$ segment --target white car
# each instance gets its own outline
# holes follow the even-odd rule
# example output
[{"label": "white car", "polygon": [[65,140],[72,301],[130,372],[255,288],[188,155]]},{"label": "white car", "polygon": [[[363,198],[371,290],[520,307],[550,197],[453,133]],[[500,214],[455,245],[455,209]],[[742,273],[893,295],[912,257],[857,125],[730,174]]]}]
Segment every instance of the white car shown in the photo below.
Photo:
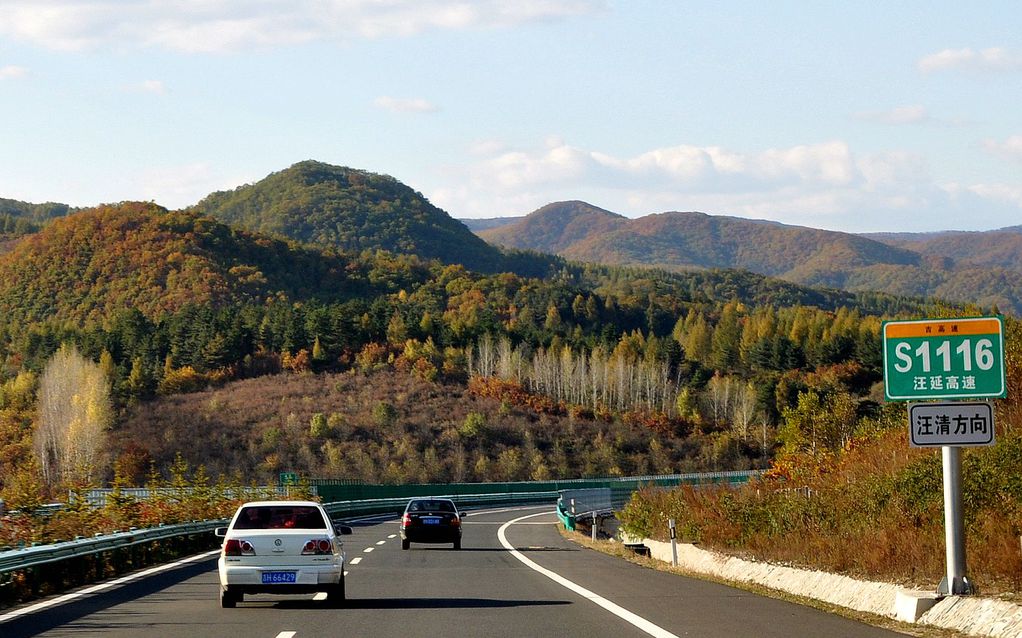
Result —
[{"label": "white car", "polygon": [[344,551],[339,536],[353,533],[350,527],[333,525],[329,516],[320,504],[309,501],[255,501],[241,505],[232,518],[229,527],[216,529],[215,534],[224,539],[218,564],[221,607],[232,608],[243,601],[244,594],[264,593],[283,594],[326,592],[329,603],[340,604],[344,599]]}]

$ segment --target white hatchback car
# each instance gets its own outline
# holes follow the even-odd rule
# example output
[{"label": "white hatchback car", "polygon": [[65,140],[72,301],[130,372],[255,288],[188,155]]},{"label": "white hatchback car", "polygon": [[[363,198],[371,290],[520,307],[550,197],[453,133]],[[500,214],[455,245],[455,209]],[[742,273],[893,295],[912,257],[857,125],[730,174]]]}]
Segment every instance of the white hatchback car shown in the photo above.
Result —
[{"label": "white hatchback car", "polygon": [[244,594],[264,593],[283,594],[326,592],[329,603],[340,604],[344,599],[344,551],[339,536],[353,533],[350,527],[333,525],[328,514],[320,504],[309,501],[255,501],[241,505],[232,518],[229,527],[216,529],[215,534],[224,539],[218,564],[221,607],[231,608],[243,600]]}]

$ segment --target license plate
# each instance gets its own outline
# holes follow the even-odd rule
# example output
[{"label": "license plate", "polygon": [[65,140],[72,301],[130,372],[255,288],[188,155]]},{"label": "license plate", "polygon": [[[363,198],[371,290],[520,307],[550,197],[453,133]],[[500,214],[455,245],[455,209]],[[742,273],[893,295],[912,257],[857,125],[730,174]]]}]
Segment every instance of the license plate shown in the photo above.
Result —
[{"label": "license plate", "polygon": [[296,583],[296,572],[291,571],[289,572],[262,572],[262,583],[265,584],[292,583]]},{"label": "license plate", "polygon": [[428,525],[439,525],[441,521],[437,518],[425,518],[421,520],[423,520],[423,524]]}]

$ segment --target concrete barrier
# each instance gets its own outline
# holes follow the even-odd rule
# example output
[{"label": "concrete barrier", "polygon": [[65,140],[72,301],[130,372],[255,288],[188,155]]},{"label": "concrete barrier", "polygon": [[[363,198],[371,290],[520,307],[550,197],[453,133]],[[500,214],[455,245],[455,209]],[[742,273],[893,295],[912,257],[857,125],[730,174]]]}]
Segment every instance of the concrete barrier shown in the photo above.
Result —
[{"label": "concrete barrier", "polygon": [[[941,598],[934,593],[912,590],[894,584],[860,580],[837,574],[747,560],[699,548],[689,543],[678,543],[678,565],[689,571],[739,583],[750,583],[847,608],[908,622],[933,626],[977,636],[995,636],[999,638],[1022,638],[1022,606],[1009,602],[975,596],[952,596]],[[624,538],[626,543],[641,543],[647,547],[651,556],[667,563],[672,563],[671,543],[647,539]]]}]

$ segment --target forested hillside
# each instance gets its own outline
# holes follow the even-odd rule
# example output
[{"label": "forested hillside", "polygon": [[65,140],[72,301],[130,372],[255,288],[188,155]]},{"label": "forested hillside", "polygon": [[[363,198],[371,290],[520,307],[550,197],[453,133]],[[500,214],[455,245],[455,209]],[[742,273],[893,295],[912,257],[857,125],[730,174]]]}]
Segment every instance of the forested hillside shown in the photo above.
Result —
[{"label": "forested hillside", "polygon": [[916,238],[855,235],[746,219],[689,212],[672,212],[627,219],[580,202],[547,205],[514,224],[478,232],[485,239],[509,247],[550,251],[570,259],[610,264],[651,265],[668,269],[739,268],[811,286],[824,286],[856,291],[877,290],[899,295],[943,298],[962,303],[974,303],[1022,314],[1022,235],[1009,231],[981,233],[942,233]]},{"label": "forested hillside", "polygon": [[492,272],[503,270],[503,254],[477,237],[462,224],[431,204],[421,195],[392,177],[306,160],[254,183],[230,191],[213,193],[194,206],[193,210],[216,218],[230,225],[351,252],[380,249],[463,265],[470,269]]},{"label": "forested hillside", "polygon": [[24,239],[0,259],[0,311],[6,324],[18,324],[59,320],[102,321],[125,309],[134,309],[151,318],[178,311],[188,305],[256,301],[276,296],[333,298],[368,294],[372,289],[365,275],[347,259],[263,236],[257,237],[194,213],[170,212],[154,204],[128,203],[94,209],[56,220],[38,233]]}]

